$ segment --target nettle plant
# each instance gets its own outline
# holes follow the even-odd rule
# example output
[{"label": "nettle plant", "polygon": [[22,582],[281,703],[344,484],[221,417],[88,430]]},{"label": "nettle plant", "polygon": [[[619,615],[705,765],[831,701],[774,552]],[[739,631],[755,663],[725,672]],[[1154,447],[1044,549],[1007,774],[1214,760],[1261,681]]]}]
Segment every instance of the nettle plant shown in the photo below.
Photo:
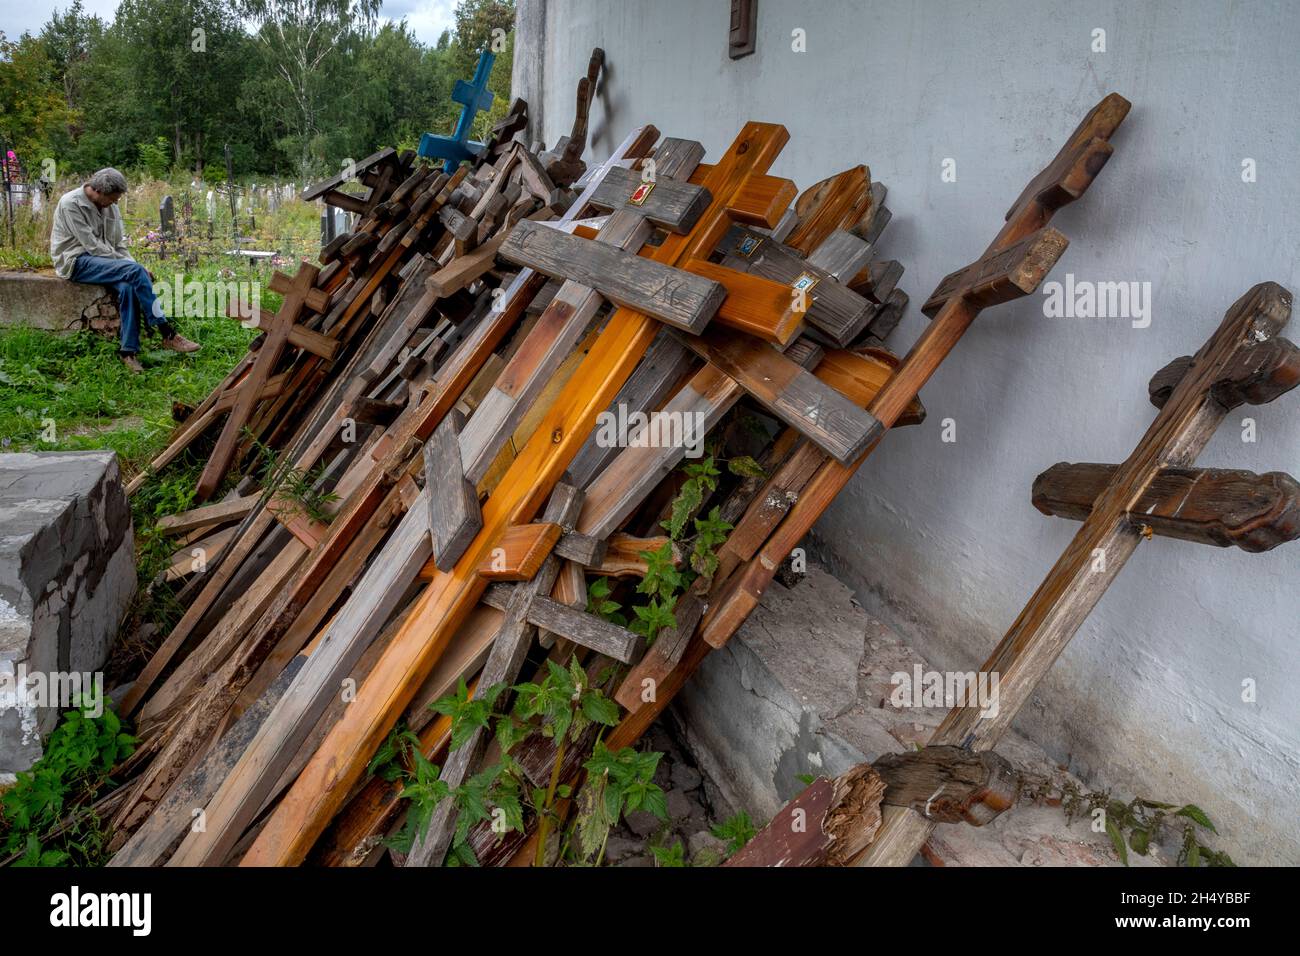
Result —
[{"label": "nettle plant", "polygon": [[[628,811],[643,810],[667,820],[665,795],[652,779],[662,754],[627,747],[613,751],[600,740],[604,730],[619,723],[619,707],[606,693],[618,675],[613,667],[592,679],[574,655],[566,666],[548,659],[542,680],[514,685],[496,684],[473,696],[462,679],[455,693],[433,702],[432,710],[451,718],[451,751],[465,745],[479,728],[492,730],[501,755],[497,762],[452,788],[440,778],[440,768],[421,754],[416,737],[403,727],[393,731],[372,762],[371,773],[403,783],[402,798],[410,801],[405,826],[389,845],[408,853],[442,801],[453,800],[458,815],[447,862],[451,865],[478,865],[468,839],[474,826],[487,821],[495,833],[523,832],[531,819],[540,829],[536,865],[545,865],[549,834],[561,821],[556,802],[573,797],[573,788],[560,780],[567,753],[584,742],[591,727],[599,729],[585,766],[587,782],[578,798],[579,811],[563,833],[557,861],[574,865],[600,865],[610,830]],[[538,734],[555,744],[548,786],[533,786],[515,755],[521,745]],[[514,695],[513,707],[503,713],[494,713],[496,704],[508,688]]]},{"label": "nettle plant", "polygon": [[13,861],[14,866],[100,865],[106,860],[108,835],[101,821],[90,807],[96,795],[109,783],[112,769],[134,751],[137,740],[125,731],[121,719],[113,712],[105,698],[102,715],[90,717],[91,707],[83,700],[78,700],[49,738],[42,756],[28,771],[17,774],[17,782],[0,797],[0,859]]},{"label": "nettle plant", "polygon": [[[733,526],[721,518],[719,507],[715,506],[703,517],[697,514],[717,489],[721,474],[712,455],[683,467],[686,478],[671,504],[668,518],[660,522],[670,538],[658,550],[637,552],[647,565],[647,571],[636,587],[636,593],[648,596],[643,602],[629,606],[630,617],[613,597],[614,588],[607,577],[596,578],[588,587],[588,611],[643,635],[648,645],[654,642],[661,630],[674,627],[676,622],[673,610],[678,599],[698,579],[710,579],[718,567],[717,551],[725,541]],[[729,458],[726,463],[730,474],[744,478],[763,479],[767,476],[751,456]],[[677,549],[690,556],[684,568],[678,568],[675,560]]]},{"label": "nettle plant", "polygon": [[[603,741],[604,732],[618,724],[621,710],[609,695],[625,671],[619,666],[607,666],[593,677],[574,654],[565,665],[548,658],[540,680],[513,685],[497,684],[472,694],[463,679],[454,693],[436,701],[430,707],[451,720],[450,751],[465,745],[479,728],[493,732],[501,757],[455,788],[440,778],[440,768],[421,754],[417,737],[401,725],[391,733],[370,764],[372,773],[403,784],[401,796],[409,802],[405,826],[389,845],[400,852],[409,852],[443,800],[453,800],[457,813],[448,864],[478,865],[469,842],[471,829],[486,821],[496,833],[523,832],[531,819],[539,827],[535,865],[546,865],[552,832],[563,825],[555,862],[570,865],[601,865],[610,832],[627,813],[642,810],[667,821],[665,794],[652,780],[663,754],[626,747],[613,751]],[[640,552],[648,568],[635,590],[647,600],[631,606],[629,620],[606,577],[593,581],[588,588],[588,611],[641,633],[650,644],[663,628],[675,626],[673,609],[678,598],[700,577],[710,577],[718,566],[717,552],[731,529],[716,506],[702,518],[697,514],[717,489],[721,474],[713,456],[684,466],[685,479],[662,524],[670,538],[659,550]],[[520,747],[539,734],[553,742],[554,750],[547,787],[533,786],[516,756]],[[577,793],[561,779],[566,756],[590,739],[592,749],[583,764],[585,782]],[[761,479],[766,476],[751,457],[730,459],[730,474]],[[566,824],[556,804],[573,798],[578,811]],[[690,555],[687,568],[676,567],[674,547]],[[498,701],[512,693],[512,707],[498,714]]]},{"label": "nettle plant", "polygon": [[261,464],[262,495],[272,502],[269,506],[277,514],[287,519],[300,514],[310,520],[328,524],[332,516],[327,506],[338,501],[338,494],[324,491],[322,487],[328,466],[323,463],[310,469],[294,466],[268,446],[259,441],[250,429],[245,428],[244,432]]},{"label": "nettle plant", "polygon": [[1178,805],[1137,797],[1126,803],[1112,797],[1109,791],[1083,791],[1071,781],[1059,787],[1048,778],[1026,777],[1022,783],[1022,796],[1037,802],[1060,806],[1070,824],[1078,817],[1100,818],[1117,856],[1125,866],[1129,865],[1128,850],[1145,857],[1167,829],[1181,830],[1177,863],[1181,866],[1232,867],[1236,865],[1227,853],[1214,850],[1200,842],[1201,831],[1218,832],[1205,811],[1193,804]]}]

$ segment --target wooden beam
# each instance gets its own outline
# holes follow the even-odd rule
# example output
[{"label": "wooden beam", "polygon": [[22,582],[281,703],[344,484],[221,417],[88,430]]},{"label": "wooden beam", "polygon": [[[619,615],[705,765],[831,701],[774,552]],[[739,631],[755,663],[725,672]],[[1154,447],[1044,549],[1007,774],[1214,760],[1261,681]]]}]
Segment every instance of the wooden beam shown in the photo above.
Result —
[{"label": "wooden beam", "polygon": [[[1300,537],[1300,485],[1288,474],[1273,471],[1262,475],[1242,470],[1191,468],[1163,468],[1127,511],[1129,522],[1139,531],[1217,547],[1235,546],[1249,552],[1263,552]],[[1115,478],[1119,465],[1058,463],[1039,475],[1033,483],[1032,504],[1044,514],[1086,521],[1096,501]]]},{"label": "wooden beam", "polygon": [[508,527],[491,550],[478,563],[478,576],[495,581],[525,581],[534,577],[560,537],[562,530],[558,523],[536,522]]},{"label": "wooden beam", "polygon": [[475,485],[464,476],[459,441],[459,435],[462,424],[459,413],[453,410],[436,429],[424,447],[425,478],[429,505],[429,527],[432,538],[433,562],[441,571],[452,568],[483,525]]},{"label": "wooden beam", "polygon": [[502,258],[520,265],[594,289],[607,299],[625,308],[636,310],[679,328],[694,331],[704,328],[717,312],[726,293],[721,284],[621,250],[610,244],[590,241],[526,220],[516,225],[498,252]]},{"label": "wooden beam", "polygon": [[225,500],[161,518],[154,526],[158,532],[169,535],[180,534],[198,529],[226,523],[240,519],[250,511],[261,499],[261,494],[253,494]]}]

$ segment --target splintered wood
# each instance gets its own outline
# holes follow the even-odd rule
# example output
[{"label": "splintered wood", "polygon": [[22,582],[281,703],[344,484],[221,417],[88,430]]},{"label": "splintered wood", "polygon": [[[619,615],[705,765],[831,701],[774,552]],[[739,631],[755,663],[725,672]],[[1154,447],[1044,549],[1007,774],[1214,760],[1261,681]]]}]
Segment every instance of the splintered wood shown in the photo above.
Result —
[{"label": "splintered wood", "polygon": [[[305,193],[356,214],[357,227],[271,287],[284,296],[279,310],[255,317],[263,335],[220,387],[184,421],[151,472],[164,470],[187,450],[206,457],[196,507],[167,520],[184,615],[156,650],[122,704],[137,721],[143,745],[123,770],[114,813],[116,865],[365,865],[384,859],[417,867],[469,852],[484,865],[546,860],[547,836],[582,802],[595,725],[566,745],[527,726],[517,742],[492,734],[486,713],[510,714],[514,687],[552,675],[600,689],[601,747],[614,754],[637,740],[708,653],[733,635],[781,564],[888,429],[923,421],[918,391],[982,308],[1033,291],[1066,243],[1046,222],[1054,210],[1082,194],[1104,163],[1128,102],[1108,96],[1021,198],[984,257],[946,279],[925,304],[934,321],[903,360],[883,346],[906,306],[898,265],[875,254],[889,216],[883,187],[859,164],[802,192],[769,170],[789,138],[781,126],[749,122],[711,164],[698,143],[634,129],[604,163],[582,163],[587,108],[603,62],[598,50],[580,87],[573,136],[539,157],[514,138],[527,116],[520,101],[467,165],[430,166],[411,154],[382,149],[356,167],[356,186],[339,176]],[[823,781],[805,801],[823,824],[805,840],[757,845],[746,862],[847,862],[863,852],[898,801],[911,808],[921,787],[947,780],[946,818],[981,821],[1011,802],[997,760],[937,750],[900,768],[886,761],[838,781]],[[1227,477],[1198,484],[1198,511],[1213,514],[1226,496],[1242,502],[1231,517],[1194,526],[1159,506],[1196,478],[1172,473],[1148,491],[1155,530],[1254,548],[1294,533],[1293,483]],[[522,809],[505,828],[461,816],[464,805],[450,798],[414,817],[400,777],[372,773],[387,753],[410,773],[432,760],[446,789],[470,787],[507,746],[518,779],[549,794],[545,813]],[[1116,475],[1091,465],[1049,480],[1034,501],[1053,514],[1126,521],[1147,499],[1105,500]],[[485,719],[467,730],[429,705],[453,694],[483,696]],[[1184,408],[1182,383],[1173,385],[1168,408]],[[187,548],[206,557],[187,568]]]}]

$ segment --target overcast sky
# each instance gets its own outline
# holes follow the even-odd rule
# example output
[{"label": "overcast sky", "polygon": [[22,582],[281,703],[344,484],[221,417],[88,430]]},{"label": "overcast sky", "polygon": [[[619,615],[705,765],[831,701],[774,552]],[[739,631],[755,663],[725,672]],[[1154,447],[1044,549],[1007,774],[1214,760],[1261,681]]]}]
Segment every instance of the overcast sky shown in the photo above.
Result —
[{"label": "overcast sky", "polygon": [[[384,19],[398,20],[404,17],[415,34],[423,43],[435,43],[442,30],[453,27],[455,0],[384,0],[381,15]],[[0,0],[0,31],[13,40],[25,32],[38,33],[54,10],[67,10],[73,0]],[[110,20],[120,0],[83,0],[83,7],[89,13]]]}]

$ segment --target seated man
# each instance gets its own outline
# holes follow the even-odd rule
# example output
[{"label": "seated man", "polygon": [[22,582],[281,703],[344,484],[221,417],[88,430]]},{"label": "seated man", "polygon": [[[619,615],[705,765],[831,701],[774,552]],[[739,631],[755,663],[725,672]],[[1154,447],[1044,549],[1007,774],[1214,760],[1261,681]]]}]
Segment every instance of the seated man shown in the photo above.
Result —
[{"label": "seated man", "polygon": [[182,353],[198,351],[200,346],[178,334],[168,321],[154,295],[152,278],[145,267],[134,261],[127,250],[121,216],[115,205],[128,189],[125,177],[117,169],[105,168],[95,173],[85,185],[69,191],[60,198],[54,213],[51,240],[51,253],[57,275],[76,282],[105,285],[117,289],[121,329],[119,356],[134,374],[144,371],[138,359],[141,314],[145,316],[149,327],[161,332],[163,347]]}]

